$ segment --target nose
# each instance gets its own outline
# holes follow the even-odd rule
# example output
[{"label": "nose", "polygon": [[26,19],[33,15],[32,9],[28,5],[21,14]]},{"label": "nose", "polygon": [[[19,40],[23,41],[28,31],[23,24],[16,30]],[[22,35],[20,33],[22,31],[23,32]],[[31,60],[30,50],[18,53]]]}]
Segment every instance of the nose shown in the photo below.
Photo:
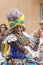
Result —
[{"label": "nose", "polygon": [[19,29],[18,27],[18,31],[21,31],[20,27]]}]

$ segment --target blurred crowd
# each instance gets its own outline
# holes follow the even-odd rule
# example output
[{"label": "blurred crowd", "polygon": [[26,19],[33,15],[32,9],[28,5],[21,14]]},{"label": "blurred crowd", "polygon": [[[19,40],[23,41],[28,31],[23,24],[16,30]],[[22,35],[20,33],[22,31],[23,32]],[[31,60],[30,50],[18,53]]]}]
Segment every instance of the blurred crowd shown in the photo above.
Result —
[{"label": "blurred crowd", "polygon": [[[4,60],[1,64],[3,65],[43,65],[43,21],[38,23],[40,28],[38,30],[31,32],[33,33],[31,38],[30,36],[26,31],[26,29],[24,25],[25,20],[24,15],[24,14],[19,11],[20,10],[13,8],[15,9],[10,9],[8,12],[7,17],[8,23],[10,27],[10,29],[8,28],[6,24],[0,24],[0,51],[3,59],[4,56],[5,62]],[[22,64],[19,63],[20,59],[22,63]],[[18,64],[17,63],[17,58],[18,60]],[[16,58],[16,63],[15,61]],[[23,62],[24,61],[26,62]]]}]

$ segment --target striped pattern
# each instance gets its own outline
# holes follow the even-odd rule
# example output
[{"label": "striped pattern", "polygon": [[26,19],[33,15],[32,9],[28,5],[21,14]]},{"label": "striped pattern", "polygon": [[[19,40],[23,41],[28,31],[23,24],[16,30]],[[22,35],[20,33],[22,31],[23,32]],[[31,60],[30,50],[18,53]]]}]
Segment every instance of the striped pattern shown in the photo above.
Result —
[{"label": "striped pattern", "polygon": [[[15,8],[13,8],[8,11],[7,18],[9,20],[8,23],[10,27],[12,27],[15,26],[17,23],[20,23],[23,24],[25,22],[24,14],[20,12],[22,12]],[[14,18],[12,19],[12,18]],[[14,20],[13,20],[14,19]]]},{"label": "striped pattern", "polygon": [[12,27],[16,25],[18,23],[24,24],[23,23],[25,22],[24,15],[23,15],[18,19],[17,19],[14,21],[8,21],[9,26]]}]

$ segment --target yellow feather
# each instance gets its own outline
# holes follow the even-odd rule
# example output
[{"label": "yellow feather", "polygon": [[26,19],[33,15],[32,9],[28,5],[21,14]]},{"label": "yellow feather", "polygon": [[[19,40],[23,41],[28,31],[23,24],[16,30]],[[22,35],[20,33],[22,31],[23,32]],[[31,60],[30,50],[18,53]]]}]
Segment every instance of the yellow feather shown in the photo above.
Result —
[{"label": "yellow feather", "polygon": [[24,15],[23,15],[17,20],[21,20],[19,21],[24,20],[25,20],[24,17]]},{"label": "yellow feather", "polygon": [[9,46],[7,42],[5,45],[4,52],[4,54],[6,54],[7,50],[8,52]]}]

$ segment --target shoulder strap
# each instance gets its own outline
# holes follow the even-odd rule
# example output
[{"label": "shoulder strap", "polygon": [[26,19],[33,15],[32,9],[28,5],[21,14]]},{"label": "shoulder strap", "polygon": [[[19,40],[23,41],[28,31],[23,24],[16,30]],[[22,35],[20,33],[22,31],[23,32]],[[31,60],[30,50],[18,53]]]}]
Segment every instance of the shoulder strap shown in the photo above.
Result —
[{"label": "shoulder strap", "polygon": [[22,35],[23,36],[16,34],[15,35],[17,36],[18,40],[18,42],[24,46],[28,44],[28,40]]}]

